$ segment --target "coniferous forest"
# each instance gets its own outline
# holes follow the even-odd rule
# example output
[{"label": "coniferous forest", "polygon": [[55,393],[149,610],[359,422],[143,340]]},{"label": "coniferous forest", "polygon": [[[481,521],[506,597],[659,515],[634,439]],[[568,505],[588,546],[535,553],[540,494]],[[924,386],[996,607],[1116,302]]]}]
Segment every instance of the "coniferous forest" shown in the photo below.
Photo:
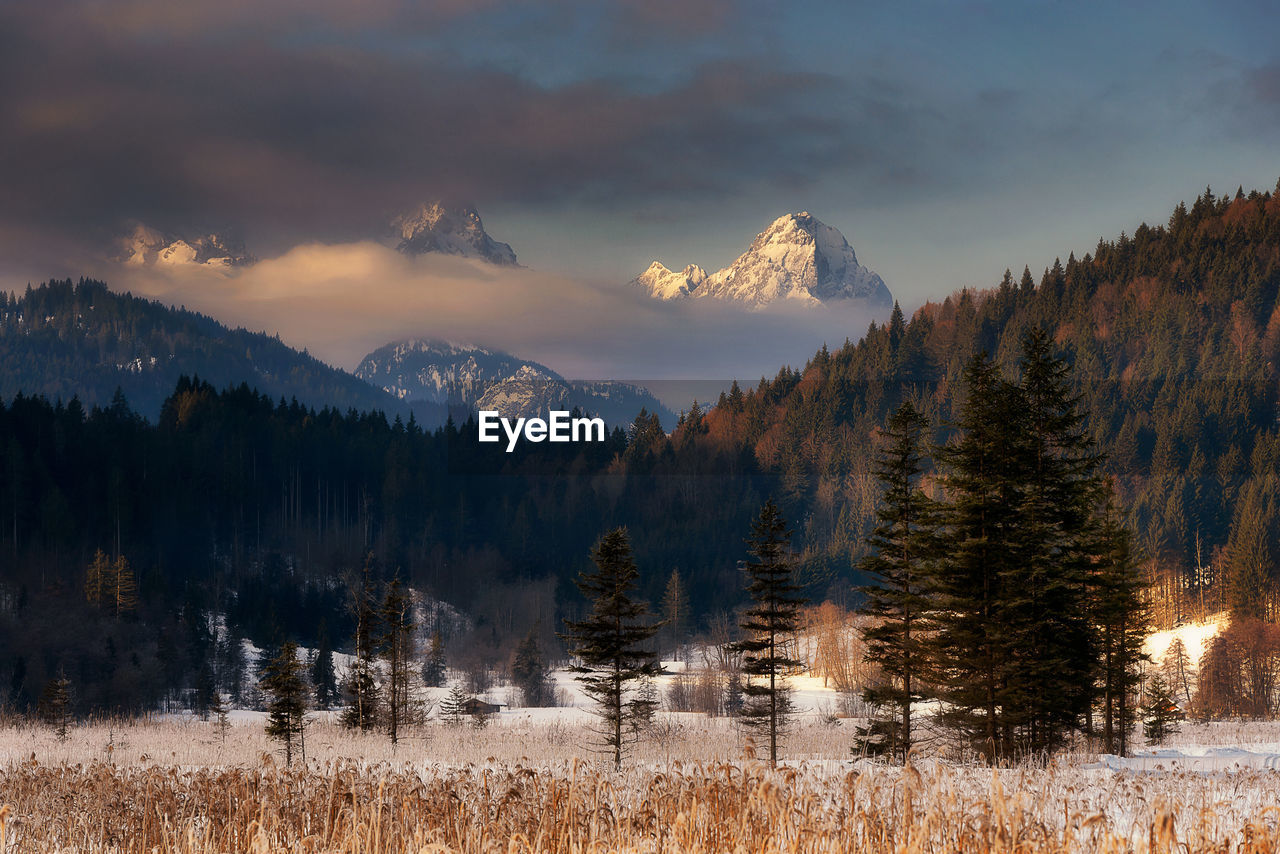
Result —
[{"label": "coniferous forest", "polygon": [[[1227,608],[1243,618],[1275,620],[1280,590],[1280,409],[1280,191],[1203,195],[1168,217],[1033,274],[1027,270],[903,314],[834,350],[824,346],[807,364],[728,392],[710,407],[693,409],[669,426],[645,414],[600,445],[482,454],[471,421],[425,432],[412,420],[370,409],[319,409],[272,397],[270,386],[219,386],[193,375],[177,378],[153,419],[123,391],[110,401],[78,399],[72,384],[22,388],[0,411],[0,702],[33,709],[43,686],[65,674],[78,712],[150,709],[214,683],[231,692],[241,638],[273,650],[286,642],[349,649],[356,628],[349,593],[365,569],[379,582],[395,578],[468,612],[480,623],[477,656],[512,647],[539,625],[549,647],[560,617],[581,618],[582,601],[573,586],[601,532],[626,526],[634,549],[639,597],[656,604],[678,571],[696,627],[745,603],[737,567],[752,519],[771,496],[794,530],[798,577],[809,599],[861,603],[878,570],[862,563],[884,507],[877,438],[905,402],[919,415],[922,447],[916,483],[931,500],[949,497],[955,513],[1000,515],[1001,506],[960,502],[972,455],[1010,448],[1009,428],[1085,453],[1112,500],[1090,548],[1129,549],[1150,589],[1151,618],[1158,627]],[[1010,635],[982,640],[966,625],[939,626],[958,644],[975,643],[973,660],[1030,644],[1100,643],[1099,654],[1128,654],[1076,626],[1080,568],[1099,557],[1069,543],[1051,554],[1037,552],[1027,532],[1002,546],[1039,569],[1071,563],[1077,575],[1046,575],[1046,599],[1008,602]],[[1093,698],[1044,696],[1032,681],[999,702],[1020,712],[1007,731],[982,735],[998,751],[1052,749]],[[5,321],[82,306],[106,291],[96,282],[46,284],[3,306]],[[1069,397],[1079,424],[1025,423],[1008,388]],[[1047,531],[1077,524],[1053,514],[1080,512],[1083,500],[1020,492],[1030,518]],[[981,709],[981,698],[960,695],[982,680],[955,661],[931,678],[955,686],[955,709]],[[953,516],[948,537],[985,538]],[[54,320],[48,335],[75,337],[75,324]],[[961,597],[961,568],[955,566],[946,595]],[[1040,386],[1026,372],[1032,363],[1051,367]],[[878,735],[902,738],[897,724]],[[1074,660],[1068,649],[1045,660]]]}]

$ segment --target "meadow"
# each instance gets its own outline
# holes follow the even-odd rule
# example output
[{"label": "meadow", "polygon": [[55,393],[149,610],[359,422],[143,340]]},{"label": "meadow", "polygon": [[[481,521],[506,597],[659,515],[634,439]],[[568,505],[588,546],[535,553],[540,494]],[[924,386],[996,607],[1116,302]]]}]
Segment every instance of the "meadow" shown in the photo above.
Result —
[{"label": "meadow", "polygon": [[[48,728],[12,722],[0,728],[0,852],[184,852],[342,852],[352,854],[403,852],[974,852],[1160,851],[1271,852],[1280,849],[1280,774],[1269,770],[1199,772],[1192,764],[1142,773],[1106,770],[1086,754],[999,770],[922,755],[905,769],[849,758],[850,725],[812,717],[799,722],[787,741],[786,762],[774,771],[747,755],[742,738],[727,721],[692,715],[660,716],[657,728],[637,742],[629,765],[617,774],[593,754],[588,718],[568,710],[542,719],[507,711],[488,727],[423,725],[393,748],[382,734],[355,735],[320,717],[307,732],[307,759],[287,769],[253,717],[241,716],[228,728],[190,719],[81,724],[63,742]],[[1185,726],[1173,748],[1191,756],[1216,743],[1272,752],[1280,729],[1268,724]]]}]

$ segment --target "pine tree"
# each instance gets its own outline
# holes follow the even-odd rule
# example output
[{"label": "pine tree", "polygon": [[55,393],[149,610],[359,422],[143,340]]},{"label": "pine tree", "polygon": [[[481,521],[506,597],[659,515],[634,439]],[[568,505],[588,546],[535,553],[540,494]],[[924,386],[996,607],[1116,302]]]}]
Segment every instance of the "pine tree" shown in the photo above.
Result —
[{"label": "pine tree", "polygon": [[218,692],[212,669],[207,660],[201,660],[197,671],[192,709],[201,720],[207,720]]},{"label": "pine tree", "polygon": [[383,628],[378,645],[382,656],[387,664],[387,676],[384,687],[386,716],[389,738],[394,746],[398,741],[401,727],[408,722],[411,706],[409,673],[414,651],[412,600],[397,578],[390,583],[380,611],[381,624]]},{"label": "pine tree", "polygon": [[631,702],[632,686],[638,680],[661,673],[653,652],[643,646],[657,631],[660,625],[649,621],[647,604],[633,599],[638,575],[626,529],[618,528],[602,536],[591,552],[596,571],[581,574],[576,581],[578,588],[591,603],[591,614],[582,621],[566,621],[566,638],[570,653],[579,660],[572,668],[586,693],[594,699],[599,707],[604,745],[613,755],[615,767],[620,769],[628,741],[628,725],[636,711]]},{"label": "pine tree", "polygon": [[800,595],[794,572],[795,559],[790,546],[792,533],[773,501],[769,500],[762,508],[747,541],[749,552],[755,559],[746,563],[747,590],[753,604],[745,610],[740,627],[748,634],[747,638],[732,645],[732,650],[743,654],[742,672],[749,678],[743,686],[746,702],[740,716],[746,725],[767,730],[769,739],[769,756],[771,765],[776,765],[779,734],[785,730],[788,717],[790,691],[785,679],[786,673],[802,663],[785,655],[784,639],[797,630],[800,607],[806,602]]},{"label": "pine tree", "polygon": [[744,703],[743,687],[740,672],[735,671],[726,674],[726,683],[724,695],[724,706],[725,714],[730,717],[738,717],[741,713]]},{"label": "pine tree", "polygon": [[923,698],[920,682],[925,665],[923,644],[924,618],[930,604],[925,587],[935,516],[933,505],[917,483],[924,467],[924,443],[929,421],[908,402],[904,402],[891,418],[883,433],[883,446],[873,469],[885,489],[877,515],[878,523],[867,541],[872,550],[857,566],[876,583],[860,588],[866,599],[861,611],[875,620],[864,632],[867,660],[878,664],[884,682],[864,689],[864,700],[873,707],[889,706],[896,717],[883,720],[862,735],[859,752],[873,753],[886,752],[903,762],[912,745],[911,704]]},{"label": "pine tree", "polygon": [[243,700],[246,663],[242,637],[237,626],[233,626],[219,646],[219,669],[222,685],[229,693],[232,702],[238,704]]},{"label": "pine tree", "polygon": [[669,578],[662,601],[662,612],[664,619],[664,632],[668,640],[668,649],[678,656],[680,647],[686,638],[689,620],[689,606],[688,597],[683,580],[678,569],[674,569]]},{"label": "pine tree", "polygon": [[102,549],[98,549],[86,572],[85,589],[86,601],[95,606],[103,607],[117,619],[130,612],[136,610],[138,602],[135,579],[127,559],[121,555],[110,561]]},{"label": "pine tree", "polygon": [[225,744],[226,736],[230,728],[229,709],[220,691],[215,690],[210,710],[215,719],[215,726],[221,741]]},{"label": "pine tree", "polygon": [[259,685],[267,696],[267,709],[268,715],[265,731],[268,736],[281,742],[285,748],[286,765],[291,764],[295,742],[301,743],[304,734],[305,718],[307,707],[307,687],[304,677],[304,668],[298,657],[298,646],[292,640],[281,645],[279,652],[265,667]]},{"label": "pine tree", "polygon": [[1091,619],[1097,565],[1107,548],[1096,510],[1103,493],[1099,457],[1084,430],[1078,399],[1070,391],[1068,367],[1050,352],[1047,335],[1034,329],[1024,338],[1021,377],[1017,384],[1004,380],[984,352],[973,358],[965,369],[965,398],[960,410],[958,439],[939,451],[945,500],[940,509],[939,555],[929,583],[935,632],[928,643],[928,659],[943,707],[940,718],[993,762],[1018,755],[1043,754],[1061,747],[1089,718],[1099,676],[1097,627]]},{"label": "pine tree", "polygon": [[993,763],[1012,754],[1012,736],[1004,715],[1007,680],[1017,678],[1015,656],[1007,630],[1003,584],[1018,561],[1013,539],[1017,524],[1015,510],[1021,497],[1010,463],[1009,449],[1018,445],[1022,404],[1014,391],[1002,380],[985,352],[972,357],[964,372],[965,398],[960,410],[958,440],[939,451],[946,501],[940,509],[939,557],[929,582],[933,630],[926,645],[931,683],[943,706],[938,718]]},{"label": "pine tree", "polygon": [[1144,734],[1149,744],[1160,744],[1170,735],[1178,731],[1178,722],[1182,716],[1162,675],[1157,673],[1153,678],[1147,689],[1147,701],[1143,708],[1144,724]]},{"label": "pine tree", "polygon": [[640,678],[633,698],[630,703],[630,713],[628,723],[633,738],[638,738],[644,733],[651,729],[659,704],[659,697],[656,683],[652,677],[645,676]]},{"label": "pine tree", "polygon": [[102,605],[111,574],[111,564],[104,551],[98,548],[86,572],[85,589],[86,601],[90,604],[96,606]]},{"label": "pine tree", "polygon": [[60,741],[66,741],[72,717],[71,683],[60,668],[58,675],[47,682],[39,698],[37,711],[40,719],[53,727]]},{"label": "pine tree", "polygon": [[341,716],[341,721],[345,727],[368,732],[375,727],[378,719],[378,691],[373,639],[375,616],[373,607],[370,576],[372,559],[371,553],[365,561],[361,583],[352,593],[351,607],[355,617],[354,646],[354,658],[347,672],[343,688],[348,700],[348,706]]},{"label": "pine tree", "polygon": [[428,687],[440,687],[444,685],[447,672],[447,665],[443,640],[440,632],[436,631],[432,635],[429,650],[422,668],[422,676],[424,684]]},{"label": "pine tree", "polygon": [[1275,596],[1275,583],[1270,571],[1278,557],[1274,545],[1280,525],[1280,513],[1277,509],[1275,478],[1270,478],[1249,483],[1241,492],[1240,500],[1231,525],[1227,549],[1227,568],[1228,602],[1233,621],[1270,618],[1270,605]]},{"label": "pine tree", "polygon": [[467,698],[460,683],[455,683],[440,704],[440,717],[446,724],[456,725],[461,723],[464,705]]},{"label": "pine tree", "polygon": [[123,555],[118,555],[111,566],[108,592],[110,596],[109,602],[112,612],[117,619],[126,614],[136,610],[138,602],[134,575],[128,561]]},{"label": "pine tree", "polygon": [[1007,721],[1021,730],[1017,747],[1022,753],[1041,754],[1060,748],[1072,731],[1079,729],[1092,704],[1096,674],[1096,637],[1088,616],[1093,570],[1105,547],[1097,521],[1097,508],[1104,491],[1099,469],[1101,459],[1085,431],[1078,399],[1070,390],[1068,365],[1051,353],[1051,342],[1043,330],[1035,327],[1023,339],[1020,381],[1014,398],[1021,402],[1021,436],[1010,451],[1022,457],[1017,477],[1019,498],[1012,537],[1016,559],[1005,569],[1003,609],[1012,649],[1022,661],[1004,697]]},{"label": "pine tree", "polygon": [[1192,665],[1185,644],[1180,636],[1174,636],[1163,656],[1161,662],[1161,668],[1167,684],[1175,695],[1180,696],[1185,708],[1190,705],[1192,697],[1190,689]]},{"label": "pine tree", "polygon": [[1149,623],[1147,608],[1143,597],[1144,581],[1134,556],[1130,533],[1120,523],[1109,501],[1103,520],[1103,535],[1107,548],[1097,566],[1094,582],[1095,596],[1091,611],[1098,630],[1100,699],[1102,704],[1104,749],[1111,754],[1128,755],[1129,734],[1137,720],[1137,710],[1132,698],[1141,678],[1141,664],[1148,658],[1142,651]]},{"label": "pine tree", "polygon": [[549,681],[549,669],[538,642],[536,628],[530,630],[515,652],[512,664],[512,680],[521,691],[525,707],[541,707],[551,705],[551,687]]},{"label": "pine tree", "polygon": [[319,633],[318,645],[311,663],[311,681],[315,691],[315,702],[316,708],[324,710],[331,708],[338,698],[338,689],[333,656],[333,650],[328,637],[328,632],[322,624]]}]

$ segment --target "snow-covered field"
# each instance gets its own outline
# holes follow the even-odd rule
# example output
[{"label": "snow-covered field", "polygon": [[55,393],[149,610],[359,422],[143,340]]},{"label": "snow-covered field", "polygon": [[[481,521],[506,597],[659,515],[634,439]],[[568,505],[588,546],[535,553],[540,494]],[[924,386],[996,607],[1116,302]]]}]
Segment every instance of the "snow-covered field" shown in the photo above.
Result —
[{"label": "snow-covered field", "polygon": [[[449,724],[438,715],[445,689],[423,689],[417,696],[423,717],[393,746],[383,733],[355,733],[340,726],[335,711],[310,714],[304,756],[286,770],[277,744],[264,736],[264,713],[234,709],[226,726],[185,714],[75,724],[63,741],[48,727],[0,719],[0,854],[12,851],[121,852],[329,851],[374,854],[395,852],[724,851],[1021,852],[1111,851],[1280,852],[1280,722],[1186,723],[1160,747],[1144,745],[1138,732],[1134,757],[1100,756],[1084,743],[1048,762],[995,770],[960,761],[923,714],[916,732],[924,740],[906,769],[859,759],[850,752],[859,719],[846,717],[848,697],[815,676],[792,677],[795,718],[783,742],[776,772],[759,763],[757,747],[731,718],[663,711],[634,739],[624,769],[616,773],[601,749],[590,702],[566,670],[551,673],[562,707],[521,709],[514,689],[501,684],[481,696],[503,708],[483,721]],[[1213,621],[1155,635],[1147,645],[1156,667],[1175,636],[1194,662],[1219,626]],[[668,662],[655,691],[664,700],[681,679],[698,680],[678,662]]]}]

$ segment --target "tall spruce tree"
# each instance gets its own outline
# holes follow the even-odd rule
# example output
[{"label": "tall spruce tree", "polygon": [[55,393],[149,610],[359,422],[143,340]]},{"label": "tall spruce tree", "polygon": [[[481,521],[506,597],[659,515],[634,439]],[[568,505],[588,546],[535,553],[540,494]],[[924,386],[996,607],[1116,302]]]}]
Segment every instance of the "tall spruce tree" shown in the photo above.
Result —
[{"label": "tall spruce tree", "polygon": [[747,726],[765,730],[768,736],[770,764],[776,766],[779,735],[786,729],[790,707],[790,691],[785,677],[788,672],[803,663],[786,655],[785,638],[797,630],[800,608],[805,602],[795,576],[795,557],[791,549],[791,532],[776,505],[768,499],[753,524],[751,535],[747,541],[749,552],[754,559],[746,564],[747,591],[753,603],[744,612],[740,627],[748,634],[745,639],[731,645],[731,650],[742,654],[742,673],[748,677],[742,689],[746,699],[739,717]]},{"label": "tall spruce tree", "polygon": [[311,663],[311,680],[314,687],[316,708],[327,710],[337,701],[339,694],[334,664],[333,651],[326,628],[322,622],[320,627],[318,645]]},{"label": "tall spruce tree", "polygon": [[1098,632],[1099,682],[1098,688],[1103,722],[1102,735],[1104,751],[1124,756],[1129,752],[1129,736],[1139,716],[1134,694],[1141,681],[1141,665],[1147,658],[1143,650],[1149,619],[1143,595],[1144,580],[1134,556],[1131,535],[1118,518],[1112,502],[1108,501],[1102,524],[1103,535],[1107,548],[1095,570],[1092,615]]},{"label": "tall spruce tree", "polygon": [[1276,594],[1276,581],[1273,567],[1280,556],[1275,544],[1280,538],[1280,513],[1277,509],[1277,478],[1273,475],[1253,481],[1240,491],[1239,502],[1232,521],[1226,552],[1227,601],[1234,621],[1273,619]]},{"label": "tall spruce tree", "polygon": [[1068,365],[1053,354],[1048,335],[1035,327],[1023,339],[1020,381],[1011,398],[1020,402],[1020,432],[1009,451],[1020,467],[1013,474],[1018,495],[1012,539],[1015,560],[1003,568],[1003,610],[1017,669],[1005,685],[1005,718],[1019,734],[1013,748],[1021,754],[1042,754],[1059,749],[1074,730],[1078,730],[1091,709],[1096,678],[1096,638],[1089,614],[1094,567],[1105,550],[1097,513],[1103,493],[1099,454],[1084,429],[1084,416],[1070,387]]},{"label": "tall spruce tree", "polygon": [[135,577],[128,561],[123,555],[117,555],[110,568],[109,577],[110,581],[108,591],[110,598],[108,603],[114,616],[118,619],[128,613],[136,610],[138,606],[138,601]]},{"label": "tall spruce tree", "polygon": [[1103,493],[1099,457],[1085,432],[1078,399],[1070,392],[1069,367],[1051,352],[1047,335],[1034,328],[1024,339],[1019,382],[1004,380],[984,352],[973,358],[965,369],[965,398],[960,410],[958,439],[939,451],[945,499],[940,515],[939,557],[929,583],[936,631],[929,641],[929,659],[943,708],[941,717],[992,762],[1056,750],[1089,719],[1099,680],[1099,629],[1091,611],[1096,599],[1097,567],[1108,550],[1098,511]]},{"label": "tall spruce tree", "polygon": [[303,743],[308,691],[304,674],[306,669],[298,657],[298,647],[294,641],[286,641],[280,648],[278,653],[264,667],[260,687],[267,696],[267,709],[268,715],[265,730],[268,736],[281,742],[285,750],[286,766],[291,764],[295,743]]},{"label": "tall spruce tree", "polygon": [[628,743],[629,725],[639,707],[634,705],[634,683],[644,678],[658,675],[661,671],[655,652],[644,646],[661,626],[647,619],[649,612],[646,604],[633,598],[638,576],[626,528],[618,528],[604,535],[591,550],[596,571],[581,574],[576,581],[578,588],[591,603],[591,614],[581,621],[566,621],[569,652],[579,661],[571,667],[584,691],[598,703],[605,747],[613,756],[615,768],[620,768]]},{"label": "tall spruce tree", "polygon": [[374,633],[376,620],[371,583],[372,553],[365,560],[360,583],[351,590],[351,608],[355,617],[354,642],[354,658],[348,669],[343,688],[348,700],[348,705],[341,717],[341,722],[348,728],[369,731],[376,726],[378,718],[378,697],[377,674],[374,655]]},{"label": "tall spruce tree", "polygon": [[398,742],[401,728],[408,722],[411,708],[410,683],[411,662],[414,654],[412,599],[397,577],[388,586],[379,614],[382,630],[378,644],[379,650],[388,667],[384,684],[385,712],[388,735],[393,745]]},{"label": "tall spruce tree", "polygon": [[71,684],[62,668],[59,668],[58,675],[46,683],[39,699],[37,709],[39,718],[53,727],[59,741],[66,741],[73,718],[72,710]]},{"label": "tall spruce tree", "polygon": [[443,639],[441,634],[439,630],[433,632],[427,654],[422,667],[422,677],[424,685],[428,687],[441,687],[445,684],[447,673],[447,663]]},{"label": "tall spruce tree", "polygon": [[924,619],[930,603],[926,590],[927,566],[933,543],[935,506],[918,486],[923,469],[929,421],[909,402],[904,402],[895,412],[882,432],[882,444],[873,468],[884,489],[875,527],[867,540],[871,550],[857,567],[874,582],[860,589],[866,600],[860,611],[875,621],[863,631],[867,659],[879,666],[883,681],[864,689],[864,700],[874,707],[890,707],[891,717],[878,719],[859,735],[860,752],[886,753],[902,762],[912,746],[911,704],[923,698],[921,681],[924,668]]},{"label": "tall spruce tree", "polygon": [[1143,729],[1148,744],[1159,745],[1170,735],[1176,733],[1183,715],[1173,698],[1172,693],[1162,674],[1157,672],[1147,687],[1147,700],[1143,708]]},{"label": "tall spruce tree", "polygon": [[512,680],[521,692],[524,704],[528,707],[543,707],[552,705],[552,691],[549,679],[549,669],[537,637],[537,627],[534,626],[515,650],[511,668]]},{"label": "tall spruce tree", "polygon": [[439,715],[441,720],[448,725],[459,725],[462,721],[467,696],[460,683],[454,683],[445,696],[441,699],[439,707]]},{"label": "tall spruce tree", "polygon": [[1018,556],[1013,542],[1017,525],[1016,511],[1021,495],[1009,449],[1016,446],[1021,430],[1022,404],[1014,389],[1002,380],[985,351],[973,357],[964,370],[964,397],[957,424],[960,436],[949,446],[938,449],[945,500],[940,515],[939,559],[929,580],[933,629],[928,640],[929,679],[943,705],[938,719],[993,763],[1012,754],[1011,734],[1004,715],[1009,679],[1017,679],[1012,637],[1007,627],[1004,584],[1011,578]]},{"label": "tall spruce tree", "polygon": [[673,569],[665,589],[662,601],[662,612],[664,620],[664,632],[667,642],[667,649],[677,657],[688,633],[689,619],[689,602],[685,584],[678,569]]}]

